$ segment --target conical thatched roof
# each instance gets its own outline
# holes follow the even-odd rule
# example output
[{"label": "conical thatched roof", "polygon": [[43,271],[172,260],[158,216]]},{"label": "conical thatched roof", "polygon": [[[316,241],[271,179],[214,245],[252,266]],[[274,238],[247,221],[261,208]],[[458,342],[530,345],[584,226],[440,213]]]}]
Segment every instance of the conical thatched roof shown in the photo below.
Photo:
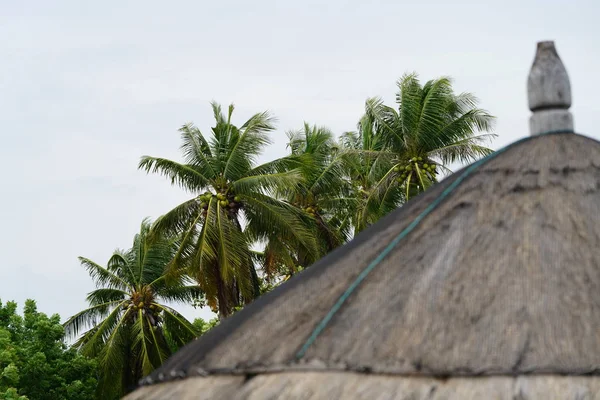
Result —
[{"label": "conical thatched roof", "polygon": [[152,375],[127,399],[455,399],[573,399],[600,396],[600,316],[600,142],[558,128],[559,132],[530,137],[452,175],[274,291],[262,297],[177,353]]}]

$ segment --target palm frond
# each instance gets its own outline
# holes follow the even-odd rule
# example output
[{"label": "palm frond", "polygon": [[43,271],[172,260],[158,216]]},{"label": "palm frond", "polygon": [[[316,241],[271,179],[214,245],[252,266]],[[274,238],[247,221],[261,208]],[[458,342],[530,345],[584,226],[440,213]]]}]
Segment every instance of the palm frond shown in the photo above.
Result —
[{"label": "palm frond", "polygon": [[333,193],[340,192],[345,184],[346,165],[345,161],[347,158],[345,152],[340,152],[327,163],[317,176],[313,179],[308,189],[308,191],[314,194],[323,193]]},{"label": "palm frond", "polygon": [[173,260],[169,270],[178,269],[188,261],[197,252],[196,247],[196,240],[199,234],[198,229],[202,223],[201,232],[205,232],[208,225],[206,221],[209,221],[217,205],[217,202],[214,198],[209,201],[207,211],[207,215],[205,216],[200,212],[198,212],[194,215],[190,213],[190,220],[188,220],[184,226],[182,222],[184,229],[178,244],[178,248],[173,257]]},{"label": "palm frond", "polygon": [[428,156],[438,158],[441,160],[442,164],[450,164],[459,161],[463,163],[467,163],[490,154],[494,151],[493,150],[478,144],[485,140],[485,139],[495,135],[479,135],[456,141],[449,145],[437,148],[429,153]]},{"label": "palm frond", "polygon": [[270,143],[268,133],[274,129],[273,123],[274,119],[266,112],[256,114],[247,121],[240,129],[241,133],[236,139],[228,155],[223,174],[228,179],[234,181],[247,174],[259,155],[266,145]]},{"label": "palm frond", "polygon": [[284,202],[277,200],[265,195],[256,194],[252,197],[248,197],[244,199],[246,206],[244,211],[248,222],[246,230],[257,240],[266,239],[272,235],[278,235],[289,238],[310,252],[317,252],[317,247],[316,240],[310,231],[302,221],[302,212]]},{"label": "palm frond", "polygon": [[313,160],[309,155],[303,154],[296,155],[291,155],[279,158],[254,167],[248,172],[246,176],[268,175],[276,173],[282,173],[303,168],[311,164]]},{"label": "palm frond", "polygon": [[[197,231],[197,222],[191,225],[184,238],[176,255],[176,258],[182,257],[189,260],[188,273],[201,284],[203,281],[203,277],[207,277],[207,266],[216,264],[218,260],[216,249],[214,245],[217,239],[217,236],[214,231],[213,226],[218,210],[218,201],[210,201],[206,216],[199,232],[197,236],[197,240],[192,241]],[[209,292],[204,286],[205,291]]]},{"label": "palm frond", "polygon": [[365,103],[365,112],[366,116],[376,128],[379,133],[387,138],[394,137],[400,142],[402,141],[402,131],[398,129],[397,122],[399,117],[395,110],[384,105],[382,98],[369,98]]},{"label": "palm frond", "polygon": [[260,264],[262,270],[269,280],[279,274],[288,274],[291,272],[295,272],[297,261],[292,255],[294,253],[294,249],[290,248],[287,242],[280,237],[273,235],[268,238],[268,239],[264,249],[259,260],[257,260]]},{"label": "palm frond", "polygon": [[146,319],[141,309],[137,311],[137,317],[133,325],[131,326],[133,339],[132,344],[132,348],[139,356],[139,361],[141,364],[143,376],[150,373],[155,369],[151,359],[151,351],[149,348],[152,344],[152,339],[148,337],[151,333],[147,332],[152,328],[147,326]]},{"label": "palm frond", "polygon": [[396,98],[399,110],[400,131],[396,135],[408,136],[415,135],[418,131],[418,126],[422,110],[422,89],[416,73],[404,74],[397,83],[399,89]]},{"label": "palm frond", "polygon": [[221,276],[227,285],[233,282],[234,277],[239,277],[241,286],[246,289],[247,278],[244,273],[250,257],[248,250],[249,246],[241,230],[233,224],[226,214],[227,210],[218,205],[218,210],[215,215],[216,218],[214,226],[217,236],[217,245],[221,272]]},{"label": "palm frond", "polygon": [[115,335],[119,327],[124,321],[130,311],[129,309],[124,311],[120,308],[127,303],[125,302],[121,302],[104,317],[103,320],[95,325],[94,334],[87,338],[88,340],[82,344],[81,349],[82,353],[91,357],[96,357],[99,353],[104,350],[107,345],[109,339]]},{"label": "palm frond", "polygon": [[91,306],[95,306],[112,302],[125,300],[129,295],[129,293],[125,291],[119,289],[105,288],[99,288],[89,293],[86,299]]},{"label": "palm frond", "polygon": [[152,324],[151,317],[147,315],[144,319],[145,324],[149,333],[149,348],[151,349],[150,356],[153,367],[156,368],[163,364],[165,360],[169,357],[171,353],[169,345],[167,340],[161,327]]},{"label": "palm frond", "polygon": [[63,325],[65,329],[65,334],[68,338],[72,338],[78,335],[83,330],[98,323],[98,320],[106,317],[111,310],[116,310],[126,303],[121,299],[116,300],[116,299],[94,305],[70,317]]},{"label": "palm frond", "polygon": [[162,158],[147,156],[143,156],[139,164],[138,168],[144,170],[148,173],[158,173],[166,177],[170,180],[172,185],[176,185],[190,192],[195,193],[210,184],[210,179],[204,175],[201,167],[189,164],[183,164],[170,160]]},{"label": "palm frond", "polygon": [[[452,114],[452,118],[445,125],[441,127],[439,135],[444,138],[449,138],[444,141],[444,144],[450,144],[455,140],[465,139],[473,135],[475,132],[492,131],[494,126],[495,118],[488,113],[487,111],[479,109],[471,109],[469,110],[462,110],[458,113]],[[493,133],[490,137],[496,137]]]},{"label": "palm frond", "polygon": [[167,285],[157,288],[156,293],[163,301],[173,302],[186,304],[190,304],[196,299],[200,298],[203,294],[202,290],[200,288],[196,283],[191,285],[180,285],[182,286]]},{"label": "palm frond", "polygon": [[141,230],[134,247],[138,249],[136,256],[138,263],[138,269],[137,274],[142,285],[146,285],[165,275],[166,272],[176,253],[178,243],[170,237],[163,236],[150,241],[150,226],[147,224],[142,226]]},{"label": "palm frond", "polygon": [[184,158],[187,164],[190,164],[198,167],[203,176],[209,179],[215,179],[217,175],[217,171],[213,167],[213,162],[214,162],[210,147],[208,143],[198,128],[191,124],[185,124],[180,130],[182,141],[181,149],[184,154]]},{"label": "palm frond", "polygon": [[158,305],[159,309],[162,310],[165,329],[168,333],[170,337],[181,345],[185,344],[197,337],[200,333],[192,323],[174,309],[165,305]]},{"label": "palm frond", "polygon": [[448,110],[450,106],[454,101],[450,79],[444,77],[426,83],[422,90],[422,97],[418,102],[421,106],[421,110],[417,124],[414,130],[409,133],[413,136],[413,142],[423,149],[430,149],[444,145],[444,138],[440,133],[444,126],[448,118]]},{"label": "palm frond", "polygon": [[107,263],[107,270],[113,273],[124,281],[128,283],[129,288],[135,287],[137,281],[137,277],[133,269],[131,264],[135,262],[134,258],[133,258],[131,253],[118,249],[116,249],[111,256]]},{"label": "palm frond", "polygon": [[254,193],[284,193],[294,189],[303,179],[302,173],[299,169],[283,172],[264,175],[253,175],[244,177],[235,181],[232,185],[233,191],[243,197],[253,196]]},{"label": "palm frond", "polygon": [[97,357],[105,378],[109,377],[116,371],[123,371],[124,358],[131,357],[131,354],[127,354],[127,351],[123,351],[126,343],[129,338],[128,326],[125,321],[131,311],[120,314],[114,310],[105,320],[103,323],[98,325],[94,334],[89,341],[83,344],[82,349],[82,353],[92,357]]},{"label": "palm frond", "polygon": [[112,288],[123,290],[127,290],[129,284],[120,277],[115,274],[108,269],[103,267],[96,263],[91,260],[84,257],[78,257],[79,260],[82,266],[84,266],[96,284],[97,287],[106,286]]},{"label": "palm frond", "polygon": [[170,211],[160,217],[155,221],[153,229],[158,233],[167,236],[173,236],[182,232],[189,227],[190,221],[193,221],[200,213],[200,203],[198,199],[195,198],[184,202],[174,208]]}]

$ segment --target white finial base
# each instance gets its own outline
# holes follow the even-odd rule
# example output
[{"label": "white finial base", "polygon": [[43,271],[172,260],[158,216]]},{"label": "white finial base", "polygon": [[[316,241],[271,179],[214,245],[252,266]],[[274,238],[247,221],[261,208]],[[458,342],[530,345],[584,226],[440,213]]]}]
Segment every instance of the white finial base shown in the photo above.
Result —
[{"label": "white finial base", "polygon": [[530,118],[530,133],[532,136],[550,132],[574,132],[574,127],[573,116],[568,110],[541,110],[534,113]]}]

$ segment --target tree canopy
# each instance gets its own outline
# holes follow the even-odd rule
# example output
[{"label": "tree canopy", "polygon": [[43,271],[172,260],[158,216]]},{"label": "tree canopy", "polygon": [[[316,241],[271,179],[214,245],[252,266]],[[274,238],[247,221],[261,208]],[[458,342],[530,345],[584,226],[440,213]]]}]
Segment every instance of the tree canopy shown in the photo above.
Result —
[{"label": "tree canopy", "polygon": [[17,313],[17,303],[7,302],[4,306],[0,301],[0,400],[85,400],[94,398],[97,385],[96,361],[80,354],[74,349],[68,348],[63,339],[65,333],[58,314],[49,317],[45,314],[37,311],[35,300],[26,300],[22,316]]}]

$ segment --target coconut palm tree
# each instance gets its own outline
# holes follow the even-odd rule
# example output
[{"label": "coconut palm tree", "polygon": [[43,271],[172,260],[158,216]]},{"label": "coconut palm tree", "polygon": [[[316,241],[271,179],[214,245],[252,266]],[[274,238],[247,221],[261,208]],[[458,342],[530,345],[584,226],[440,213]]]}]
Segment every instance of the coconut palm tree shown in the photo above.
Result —
[{"label": "coconut palm tree", "polygon": [[298,158],[282,158],[256,166],[257,157],[270,142],[268,134],[274,129],[273,120],[267,112],[255,114],[239,128],[232,124],[233,105],[229,106],[228,113],[224,115],[219,104],[211,103],[216,124],[209,136],[203,135],[199,129],[189,123],[180,129],[184,159],[182,163],[162,158],[143,156],[138,167],[146,171],[165,175],[170,181],[191,193],[193,197],[175,208],[157,220],[155,228],[159,232],[181,235],[182,239],[179,250],[176,255],[174,265],[187,266],[189,275],[195,279],[205,294],[208,305],[223,318],[227,317],[237,305],[250,302],[260,294],[260,283],[253,259],[252,245],[274,236],[286,238],[287,243],[308,252],[315,251],[316,241],[301,219],[302,215],[291,205],[276,198],[275,193],[293,190],[303,179]]},{"label": "coconut palm tree", "polygon": [[325,127],[311,126],[305,122],[302,130],[288,133],[291,157],[297,157],[304,160],[301,170],[304,178],[294,191],[288,193],[286,197],[290,203],[305,213],[307,223],[317,239],[319,247],[319,252],[311,254],[301,252],[297,254],[300,265],[308,266],[349,239],[349,233],[347,227],[339,217],[339,211],[348,210],[353,207],[354,199],[349,197],[350,187],[345,175],[345,161],[350,155],[335,142],[332,132]]},{"label": "coconut palm tree", "polygon": [[85,331],[76,341],[74,346],[87,356],[97,358],[100,370],[100,397],[109,399],[121,397],[128,389],[132,389],[139,379],[161,365],[171,353],[197,336],[197,328],[167,303],[180,302],[189,303],[202,294],[197,285],[168,267],[176,252],[178,244],[175,240],[150,234],[151,222],[144,219],[139,233],[135,236],[131,250],[116,250],[105,267],[85,257],[79,258],[98,288],[87,295],[89,307],[73,316],[65,323],[66,333],[69,337],[76,337]]},{"label": "coconut palm tree", "polygon": [[351,197],[355,199],[350,213],[345,213],[346,223],[351,225],[355,235],[375,222],[401,204],[404,200],[403,192],[397,184],[387,185],[385,190],[375,190],[378,186],[388,171],[394,167],[395,153],[386,150],[381,135],[377,135],[375,123],[371,115],[365,114],[358,123],[356,132],[345,132],[341,137],[341,144],[346,152],[350,152],[353,156],[345,158],[345,165],[347,178],[351,183]]},{"label": "coconut palm tree", "polygon": [[368,99],[366,103],[366,113],[373,121],[377,132],[386,150],[395,154],[394,163],[375,188],[382,194],[395,181],[404,187],[406,198],[414,196],[436,182],[440,173],[449,171],[448,165],[457,161],[464,163],[470,162],[493,151],[481,144],[496,136],[492,134],[476,134],[492,130],[494,118],[487,111],[477,108],[478,99],[470,93],[455,94],[452,89],[451,80],[445,77],[429,81],[422,86],[415,73],[404,75],[397,83],[399,90],[396,97],[398,109],[384,105],[382,100],[378,98]]},{"label": "coconut palm tree", "polygon": [[335,142],[331,131],[325,127],[311,126],[305,122],[302,130],[288,132],[290,155],[287,157],[298,161],[303,178],[299,185],[277,194],[298,210],[306,227],[316,239],[317,251],[307,252],[305,248],[296,246],[286,236],[270,235],[263,252],[254,253],[258,261],[263,267],[267,280],[282,276],[286,279],[308,266],[335,248],[347,241],[349,234],[348,226],[340,222],[338,210],[349,210],[354,199],[348,196],[349,184],[345,178],[344,159],[346,155]]}]

